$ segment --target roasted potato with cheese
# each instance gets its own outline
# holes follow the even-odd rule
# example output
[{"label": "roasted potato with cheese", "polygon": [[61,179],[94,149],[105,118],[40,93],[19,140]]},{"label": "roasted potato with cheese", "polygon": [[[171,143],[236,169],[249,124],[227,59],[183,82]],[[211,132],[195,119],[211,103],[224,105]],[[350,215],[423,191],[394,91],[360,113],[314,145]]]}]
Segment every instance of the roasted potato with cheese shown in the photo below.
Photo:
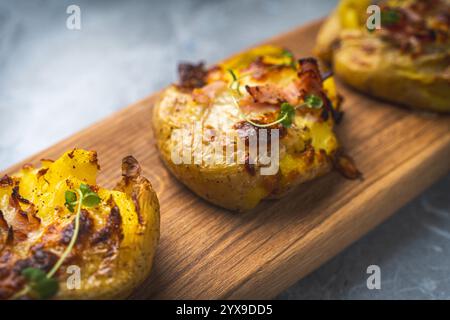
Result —
[{"label": "roasted potato with cheese", "polygon": [[333,160],[339,145],[333,129],[335,123],[341,119],[340,102],[332,76],[321,74],[316,60],[312,58],[296,60],[291,52],[279,47],[267,45],[251,49],[207,69],[202,64],[179,64],[180,82],[165,89],[154,107],[153,124],[157,144],[163,160],[172,173],[182,182],[201,197],[219,206],[233,210],[244,211],[252,209],[262,200],[268,198],[279,198],[298,185],[327,173],[332,168]]},{"label": "roasted potato with cheese", "polygon": [[337,8],[322,26],[317,39],[316,54],[324,60],[332,64],[335,74],[351,86],[369,95],[415,108],[440,112],[450,112],[450,0],[390,0],[374,1],[380,8],[379,20],[380,24],[378,29],[372,24],[375,20],[370,19],[368,24],[367,7],[373,3],[369,0],[342,0]]},{"label": "roasted potato with cheese", "polygon": [[96,178],[99,168],[96,152],[75,149],[64,154],[56,161],[42,160],[42,168],[25,166],[16,174],[0,179],[0,299],[22,299],[26,298],[43,299],[107,299],[124,298],[149,275],[159,236],[159,203],[150,182],[142,176],[138,162],[131,156],[124,158],[122,164],[122,179],[112,191],[96,185]]}]

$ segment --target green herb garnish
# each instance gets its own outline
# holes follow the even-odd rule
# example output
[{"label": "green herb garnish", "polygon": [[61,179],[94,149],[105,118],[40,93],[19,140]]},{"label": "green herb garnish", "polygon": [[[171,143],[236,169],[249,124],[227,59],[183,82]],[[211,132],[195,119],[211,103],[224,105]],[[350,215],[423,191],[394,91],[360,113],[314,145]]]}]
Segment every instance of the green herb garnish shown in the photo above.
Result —
[{"label": "green herb garnish", "polygon": [[79,189],[72,191],[69,190],[65,192],[65,205],[71,213],[75,212],[76,207],[75,220],[75,225],[72,237],[67,247],[50,271],[46,274],[42,270],[35,268],[27,268],[22,271],[22,275],[26,278],[27,283],[23,289],[12,298],[17,298],[29,293],[33,296],[35,296],[40,299],[46,299],[50,298],[56,294],[58,290],[58,281],[52,277],[58,270],[72,250],[76,242],[80,227],[80,223],[81,207],[96,207],[102,199],[86,184],[81,183]]},{"label": "green herb garnish", "polygon": [[92,190],[87,184],[81,184],[80,186],[80,190],[82,194],[82,202],[83,206],[89,207],[93,207],[97,206],[100,202],[100,197],[94,192]]},{"label": "green herb garnish", "polygon": [[235,73],[232,69],[228,69],[228,71],[230,74],[233,80],[230,85],[230,89],[235,90],[239,96],[242,96],[242,94],[240,90],[240,83],[238,78]]},{"label": "green herb garnish", "polygon": [[320,109],[323,105],[323,100],[319,97],[313,94],[310,94],[306,96],[304,100],[304,105],[310,108],[315,109]]},{"label": "green herb garnish", "polygon": [[65,206],[70,212],[74,212],[75,207],[77,203],[77,196],[75,192],[67,190],[65,193]]},{"label": "green herb garnish", "polygon": [[291,52],[287,50],[283,50],[282,55],[289,58],[290,60],[289,64],[288,65],[295,70],[297,69],[297,64],[294,56]]},{"label": "green herb garnish", "polygon": [[295,108],[290,104],[286,102],[282,103],[280,111],[278,118],[278,120],[282,120],[280,122],[283,126],[287,128],[291,127],[295,113]]},{"label": "green herb garnish", "polygon": [[380,15],[381,21],[381,25],[384,26],[390,26],[396,24],[400,19],[400,15],[397,11],[393,10],[385,10],[387,11],[382,11]]},{"label": "green herb garnish", "polygon": [[57,293],[59,288],[59,284],[57,280],[53,278],[47,277],[46,273],[40,269],[34,268],[29,267],[22,270],[21,274],[26,278],[27,282],[28,291],[24,293],[31,293],[31,296],[35,297],[38,299],[47,299],[52,297]]},{"label": "green herb garnish", "polygon": [[277,124],[280,124],[285,127],[288,128],[292,125],[293,119],[295,115],[295,108],[291,105],[290,104],[285,102],[281,104],[280,112],[276,121],[270,123],[264,124],[260,124],[255,122],[248,118],[243,114],[241,114],[245,120],[254,126],[261,128],[264,128],[273,126]]}]

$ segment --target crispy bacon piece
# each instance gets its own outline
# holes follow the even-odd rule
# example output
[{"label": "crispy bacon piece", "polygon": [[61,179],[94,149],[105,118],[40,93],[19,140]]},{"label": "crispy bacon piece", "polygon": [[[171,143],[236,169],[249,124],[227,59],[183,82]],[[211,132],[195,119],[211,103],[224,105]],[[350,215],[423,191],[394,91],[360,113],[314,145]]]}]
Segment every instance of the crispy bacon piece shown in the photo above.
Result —
[{"label": "crispy bacon piece", "polygon": [[202,61],[197,64],[185,63],[181,63],[178,65],[179,81],[179,87],[190,90],[204,86],[206,83],[205,78],[206,80],[207,72]]},{"label": "crispy bacon piece", "polygon": [[313,58],[300,59],[299,62],[301,69],[298,73],[299,80],[284,88],[280,88],[272,84],[266,84],[258,86],[246,86],[246,90],[253,98],[254,102],[259,103],[278,104],[285,101],[289,102],[290,104],[297,105],[304,96],[308,93],[313,93],[320,96],[324,95],[322,91],[322,80],[317,61]]},{"label": "crispy bacon piece", "polygon": [[305,58],[299,60],[300,70],[298,73],[299,82],[298,80],[297,84],[298,89],[304,93],[311,93],[319,95],[322,95],[322,79],[317,61],[316,59],[312,58]]},{"label": "crispy bacon piece", "polygon": [[11,196],[18,201],[25,204],[30,204],[30,201],[26,199],[19,194],[19,186],[15,186],[12,191],[12,195]]},{"label": "crispy bacon piece", "polygon": [[218,80],[220,81],[215,81],[201,88],[197,88],[193,90],[192,95],[194,100],[198,103],[206,105],[210,104],[223,89],[226,88],[226,83],[223,81]]},{"label": "crispy bacon piece", "polygon": [[5,175],[1,178],[0,179],[0,187],[6,187],[11,186],[13,185],[13,181],[12,178],[7,175]]},{"label": "crispy bacon piece", "polygon": [[265,76],[269,74],[269,72],[272,72],[276,70],[280,70],[286,67],[285,65],[277,65],[265,63],[263,60],[263,57],[258,57],[257,59],[251,62],[247,68],[242,71],[245,74],[251,74],[251,77],[256,80],[260,80],[264,79]]},{"label": "crispy bacon piece", "polygon": [[[391,7],[385,4],[381,6],[382,14],[388,14],[395,15],[397,19],[383,23],[381,33],[388,39],[398,46],[402,51],[411,53],[416,56],[424,51],[424,44],[439,41],[447,41],[450,35],[449,28],[449,21],[448,17],[450,8],[445,1],[437,0],[432,0],[426,1],[413,1],[410,5],[403,7]],[[436,20],[434,24],[428,24],[429,18]]]},{"label": "crispy bacon piece", "polygon": [[259,103],[278,104],[286,100],[283,91],[279,88],[273,85],[267,84],[259,86],[250,86],[246,85],[245,87],[246,91],[250,94],[255,102]]},{"label": "crispy bacon piece", "polygon": [[[26,239],[28,233],[39,228],[41,220],[36,216],[36,210],[35,206],[31,202],[24,198],[19,194],[19,186],[15,186],[9,199],[9,205],[13,208],[15,213],[14,217],[10,223],[14,231],[14,238],[21,241]],[[22,209],[21,203],[25,204],[26,209]]]},{"label": "crispy bacon piece", "polygon": [[293,105],[298,105],[302,99],[303,93],[299,89],[296,82],[295,84],[294,82],[283,88],[281,88],[272,84],[268,84],[257,86],[245,86],[246,90],[250,95],[253,99],[253,103],[266,104],[272,104],[276,105],[283,102],[287,102]]},{"label": "crispy bacon piece", "polygon": [[[277,105],[283,102],[287,102],[294,106],[300,104],[307,94],[313,94],[321,98],[324,104],[322,112],[322,118],[326,121],[330,114],[337,123],[339,123],[342,117],[342,113],[334,109],[331,102],[323,90],[322,81],[323,81],[323,77],[320,72],[317,60],[313,58],[305,58],[299,60],[300,70],[298,73],[298,78],[296,81],[285,87],[281,88],[273,84],[267,84],[256,86],[245,86],[246,90],[253,99],[252,103],[264,105],[266,104]],[[326,77],[331,76],[331,74],[326,76]]]}]

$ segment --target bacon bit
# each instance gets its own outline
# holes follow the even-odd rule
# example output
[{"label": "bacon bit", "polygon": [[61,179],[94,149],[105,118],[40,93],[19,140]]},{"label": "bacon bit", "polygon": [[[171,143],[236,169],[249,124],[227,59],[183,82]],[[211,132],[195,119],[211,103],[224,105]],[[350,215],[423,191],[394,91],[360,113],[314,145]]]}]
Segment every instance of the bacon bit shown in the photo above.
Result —
[{"label": "bacon bit", "polygon": [[71,159],[75,158],[74,157],[74,155],[75,149],[73,149],[69,154],[68,152],[68,157]]},{"label": "bacon bit", "polygon": [[251,74],[252,78],[256,80],[263,80],[266,75],[271,71],[276,70],[280,70],[286,67],[287,66],[281,65],[274,65],[266,63],[263,61],[263,57],[259,56],[256,60],[252,61],[248,67],[242,70],[242,73],[249,74]]},{"label": "bacon bit", "polygon": [[[28,233],[39,228],[41,221],[36,215],[36,209],[34,205],[30,202],[19,195],[18,190],[18,186],[15,186],[9,200],[10,206],[14,208],[15,212],[14,218],[10,223],[13,228],[14,226],[14,232],[18,239],[23,240],[27,238]],[[20,206],[20,202],[28,204],[28,208],[24,211]]]},{"label": "bacon bit", "polygon": [[239,106],[241,110],[244,114],[249,114],[253,112],[257,112],[259,114],[263,114],[276,113],[280,110],[280,106],[266,103],[262,103],[254,102],[253,98],[249,95],[245,95],[239,102]]},{"label": "bacon bit", "polygon": [[213,101],[216,97],[222,90],[226,88],[226,83],[223,81],[215,81],[201,88],[195,88],[192,93],[193,98],[197,103],[205,105],[209,105],[211,101]]},{"label": "bacon bit", "polygon": [[298,88],[304,92],[320,95],[322,91],[322,79],[319,68],[317,60],[314,58],[308,57],[310,58],[299,59],[300,70],[298,73],[299,80],[298,83]]},{"label": "bacon bit", "polygon": [[253,102],[263,104],[271,104],[275,105],[279,104],[283,102],[287,102],[293,105],[298,105],[305,94],[299,87],[298,82],[293,82],[283,88],[281,88],[275,85],[271,84],[266,84],[258,86],[247,86],[245,87],[250,96],[253,98]]},{"label": "bacon bit", "polygon": [[[446,12],[448,16],[449,7],[445,2],[437,0],[435,1],[431,0],[429,1],[415,1],[408,6],[402,7],[391,7],[385,4],[381,8],[382,12],[395,12],[398,16],[398,20],[394,22],[382,26],[384,30],[380,30],[381,34],[392,41],[395,44],[404,52],[411,53],[414,57],[424,52],[423,45],[428,42],[447,41],[450,35],[449,30],[449,20],[444,17]],[[430,17],[439,20],[444,14],[443,25],[429,25],[425,17]]]},{"label": "bacon bit", "polygon": [[13,181],[12,178],[7,175],[4,175],[0,180],[0,187],[6,187],[11,186],[13,185]]},{"label": "bacon bit", "polygon": [[268,84],[258,86],[250,86],[246,85],[245,87],[246,91],[250,94],[255,102],[259,103],[278,104],[286,100],[281,90],[275,86]]},{"label": "bacon bit", "polygon": [[320,73],[319,66],[316,59],[312,58],[299,59],[300,69],[298,73],[298,79],[294,82],[284,88],[277,87],[276,85],[268,84],[253,87],[247,86],[245,87],[247,91],[253,99],[254,102],[258,103],[279,104],[285,101],[293,105],[298,105],[303,97],[304,98],[306,94],[314,94],[320,96],[323,100],[326,95],[323,92],[322,81],[322,77]]},{"label": "bacon bit", "polygon": [[24,203],[25,204],[31,204],[31,202],[23,197],[19,194],[19,186],[15,186],[12,191],[12,192],[11,196],[16,199],[20,202]]},{"label": "bacon bit", "polygon": [[39,170],[36,175],[37,176],[37,180],[38,179],[43,176],[48,172],[49,168],[43,168]]},{"label": "bacon bit", "polygon": [[179,81],[179,86],[182,88],[191,90],[195,88],[199,88],[205,85],[205,81],[207,74],[203,61],[197,64],[197,65],[189,63],[181,63],[178,65]]},{"label": "bacon bit", "polygon": [[353,180],[356,179],[361,179],[363,178],[362,174],[357,168],[355,164],[353,159],[349,156],[342,153],[339,153],[335,158],[334,162],[334,166],[337,170],[340,173],[346,178]]},{"label": "bacon bit", "polygon": [[339,123],[342,117],[342,113],[334,110],[331,102],[327,95],[324,93],[322,83],[322,76],[320,72],[318,63],[316,59],[312,58],[305,58],[299,60],[300,67],[300,71],[298,73],[299,80],[298,82],[298,87],[301,92],[311,94],[311,93],[320,97],[324,103],[321,115],[321,118],[325,121],[329,120],[328,119],[330,113],[337,124]]}]

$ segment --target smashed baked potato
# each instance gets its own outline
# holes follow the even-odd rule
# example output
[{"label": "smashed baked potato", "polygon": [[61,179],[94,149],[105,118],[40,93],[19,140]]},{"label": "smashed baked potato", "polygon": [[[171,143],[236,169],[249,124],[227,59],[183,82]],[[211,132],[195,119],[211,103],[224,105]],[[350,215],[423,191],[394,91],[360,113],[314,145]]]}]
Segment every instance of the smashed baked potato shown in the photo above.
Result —
[{"label": "smashed baked potato", "polygon": [[[337,8],[323,25],[317,37],[316,54],[324,60],[332,64],[335,74],[353,87],[367,94],[389,101],[416,108],[441,112],[450,112],[450,0],[384,0],[380,1],[360,0],[342,0]],[[369,17],[367,9],[373,2],[380,7],[379,29],[366,24]]]},{"label": "smashed baked potato", "polygon": [[122,164],[122,179],[113,190],[108,190],[96,185],[96,178],[99,168],[96,152],[76,149],[64,154],[56,161],[42,160],[42,168],[26,165],[16,174],[0,179],[0,299],[44,298],[65,299],[108,299],[125,297],[148,276],[159,237],[159,205],[157,197],[148,180],[141,176],[141,170],[137,161],[131,156],[124,158]]},{"label": "smashed baked potato", "polygon": [[[339,145],[332,126],[341,119],[340,98],[336,92],[333,77],[329,74],[321,75],[316,59],[310,58],[296,60],[291,52],[280,47],[264,45],[235,56],[207,69],[202,64],[179,64],[180,82],[165,89],[154,107],[153,124],[157,144],[163,160],[172,173],[182,182],[197,194],[208,201],[231,210],[244,211],[252,209],[263,199],[280,197],[298,185],[327,173],[332,168],[333,160]],[[258,140],[259,151],[267,152],[277,164],[274,170],[270,161],[263,162],[261,154],[252,154],[251,136]],[[270,149],[274,144],[278,144],[278,150]],[[264,144],[263,135],[268,139]]]}]

